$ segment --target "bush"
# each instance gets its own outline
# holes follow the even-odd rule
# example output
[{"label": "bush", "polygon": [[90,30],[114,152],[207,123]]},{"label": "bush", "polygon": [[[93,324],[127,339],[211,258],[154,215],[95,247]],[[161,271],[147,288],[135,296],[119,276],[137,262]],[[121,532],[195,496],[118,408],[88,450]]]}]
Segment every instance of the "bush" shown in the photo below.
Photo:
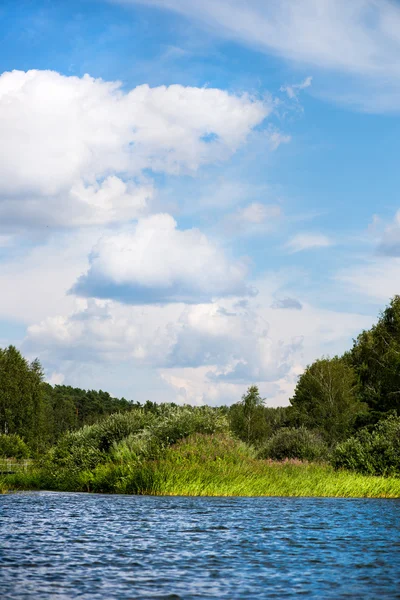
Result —
[{"label": "bush", "polygon": [[58,469],[67,469],[74,472],[81,470],[93,469],[99,464],[107,460],[108,452],[117,443],[126,437],[138,432],[155,419],[152,414],[146,414],[142,409],[136,409],[126,413],[116,413],[102,421],[90,426],[85,426],[80,430],[68,433],[61,438],[57,445],[50,449],[43,461],[43,467],[53,472]]},{"label": "bush", "polygon": [[228,431],[228,423],[226,417],[218,410],[207,406],[199,407],[195,407],[183,406],[172,409],[169,414],[164,416],[156,426],[152,430],[154,434],[163,446],[170,446],[178,441],[195,433],[206,434],[222,433]]},{"label": "bush", "polygon": [[295,458],[308,461],[319,460],[326,458],[328,453],[328,449],[321,436],[303,427],[298,428],[282,428],[272,436],[258,453],[257,457],[263,459],[283,460],[287,458]]},{"label": "bush", "polygon": [[135,461],[146,459],[154,459],[159,457],[162,450],[193,434],[210,434],[227,432],[228,428],[227,418],[220,411],[207,407],[171,407],[149,427],[137,433],[130,435],[114,446],[111,455],[112,459],[120,462]]},{"label": "bush", "polygon": [[86,426],[77,431],[66,434],[55,447],[49,451],[42,462],[43,468],[54,477],[64,480],[66,476],[70,477],[81,471],[89,471],[106,462],[137,462],[143,459],[157,458],[162,450],[179,440],[194,433],[211,434],[228,430],[226,418],[219,410],[208,407],[178,407],[169,405],[162,410],[162,414],[158,415],[154,412],[146,411],[142,409],[134,409],[128,413],[114,414],[104,420],[91,426]]},{"label": "bush", "polygon": [[15,434],[0,434],[0,457],[11,458],[15,458],[20,459],[29,457],[29,449],[27,445],[19,435]]},{"label": "bush", "polygon": [[336,447],[332,457],[332,463],[337,468],[343,468],[356,471],[361,473],[375,475],[395,475],[400,476],[400,417],[392,415],[386,419],[379,421],[372,429],[363,428],[357,435],[350,438]]}]

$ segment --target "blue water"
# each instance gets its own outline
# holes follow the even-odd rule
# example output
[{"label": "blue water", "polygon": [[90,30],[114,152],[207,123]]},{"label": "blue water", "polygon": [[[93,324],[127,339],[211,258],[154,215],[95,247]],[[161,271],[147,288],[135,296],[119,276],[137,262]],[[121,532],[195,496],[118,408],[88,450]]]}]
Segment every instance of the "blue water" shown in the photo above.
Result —
[{"label": "blue water", "polygon": [[41,492],[0,496],[0,598],[5,599],[55,599],[216,598],[342,598],[400,598],[400,502],[396,500],[303,499],[293,498],[185,498],[93,495]]}]

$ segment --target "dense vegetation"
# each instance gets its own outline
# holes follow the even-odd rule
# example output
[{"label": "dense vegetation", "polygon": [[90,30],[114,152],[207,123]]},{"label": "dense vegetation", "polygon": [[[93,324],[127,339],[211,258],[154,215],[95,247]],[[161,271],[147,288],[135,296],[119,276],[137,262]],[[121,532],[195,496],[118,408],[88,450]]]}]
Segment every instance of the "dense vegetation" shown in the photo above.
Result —
[{"label": "dense vegetation", "polygon": [[396,296],[370,330],[362,332],[354,342],[353,348],[341,357],[322,358],[307,367],[298,382],[289,407],[269,408],[255,386],[251,386],[241,400],[230,407],[196,407],[148,402],[142,405],[111,397],[108,393],[45,384],[39,361],[28,363],[14,346],[0,351],[0,458],[31,459],[28,469],[6,476],[6,487],[133,493],[343,495],[400,496],[400,347],[400,297]]}]

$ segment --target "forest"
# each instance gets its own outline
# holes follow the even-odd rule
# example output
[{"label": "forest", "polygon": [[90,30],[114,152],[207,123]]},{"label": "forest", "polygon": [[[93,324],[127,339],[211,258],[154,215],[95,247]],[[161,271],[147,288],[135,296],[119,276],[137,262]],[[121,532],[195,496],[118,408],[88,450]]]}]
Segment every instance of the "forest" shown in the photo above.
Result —
[{"label": "forest", "polygon": [[217,407],[135,402],[111,397],[108,393],[45,383],[42,368],[38,360],[29,363],[14,346],[0,350],[0,461],[15,468],[3,468],[2,485],[4,489],[51,489],[100,492],[214,495],[297,495],[400,496],[400,296],[394,296],[371,329],[361,332],[350,349],[341,356],[323,357],[308,366],[299,378],[289,407],[270,408],[255,384],[234,405]]}]

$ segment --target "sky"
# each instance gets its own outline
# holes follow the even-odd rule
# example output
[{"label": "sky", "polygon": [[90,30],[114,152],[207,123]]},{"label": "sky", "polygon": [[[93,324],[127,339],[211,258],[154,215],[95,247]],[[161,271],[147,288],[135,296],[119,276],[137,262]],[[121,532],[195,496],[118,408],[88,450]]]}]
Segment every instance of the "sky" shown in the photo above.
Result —
[{"label": "sky", "polygon": [[14,343],[29,359],[40,358],[48,382],[102,390],[133,400],[217,405],[237,402],[249,386],[255,383],[269,406],[287,405],[300,374],[316,358],[343,353],[362,329],[369,328],[400,287],[400,227],[398,147],[400,128],[400,2],[387,0],[49,0],[1,0],[0,17],[0,348]]}]

